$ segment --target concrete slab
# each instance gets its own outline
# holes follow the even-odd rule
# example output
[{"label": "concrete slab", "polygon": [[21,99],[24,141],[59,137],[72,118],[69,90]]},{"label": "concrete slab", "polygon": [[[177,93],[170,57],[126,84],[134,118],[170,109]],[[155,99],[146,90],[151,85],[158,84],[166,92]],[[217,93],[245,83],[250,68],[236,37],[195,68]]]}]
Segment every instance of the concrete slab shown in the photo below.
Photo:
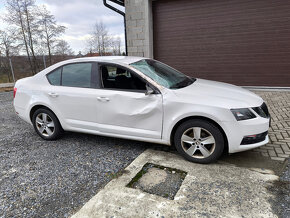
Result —
[{"label": "concrete slab", "polygon": [[[272,169],[267,170],[257,167],[237,166],[232,161],[223,160],[215,164],[203,165],[188,162],[178,155],[171,153],[151,150],[147,150],[131,163],[120,177],[113,180],[109,183],[76,213],[72,218],[105,217],[201,217],[205,216],[212,217],[277,217],[271,207],[270,201],[275,197],[267,189],[273,182],[279,180]],[[141,190],[125,187],[131,180],[142,168],[148,162],[164,166],[179,169],[187,172],[187,175],[179,190],[175,196],[174,200],[169,200],[156,195],[143,192]]]},{"label": "concrete slab", "polygon": [[168,199],[173,200],[175,195],[178,191],[184,180],[187,174],[186,172],[171,168],[164,167],[159,165],[157,165],[150,163],[146,163],[143,167],[130,182],[127,186],[131,188],[136,188],[148,193],[158,195]]}]

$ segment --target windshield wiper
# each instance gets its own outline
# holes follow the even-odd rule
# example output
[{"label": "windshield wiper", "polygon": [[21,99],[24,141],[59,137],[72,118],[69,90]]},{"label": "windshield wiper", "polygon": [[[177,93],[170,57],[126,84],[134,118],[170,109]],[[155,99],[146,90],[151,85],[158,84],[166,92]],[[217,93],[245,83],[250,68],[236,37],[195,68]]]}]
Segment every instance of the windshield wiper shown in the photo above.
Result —
[{"label": "windshield wiper", "polygon": [[192,84],[195,80],[194,80],[191,78],[186,78],[186,79],[178,83],[171,86],[169,87],[173,89],[176,88],[182,88],[187,87],[187,86]]},{"label": "windshield wiper", "polygon": [[190,79],[192,80],[193,84],[197,79],[193,77],[190,77]]}]

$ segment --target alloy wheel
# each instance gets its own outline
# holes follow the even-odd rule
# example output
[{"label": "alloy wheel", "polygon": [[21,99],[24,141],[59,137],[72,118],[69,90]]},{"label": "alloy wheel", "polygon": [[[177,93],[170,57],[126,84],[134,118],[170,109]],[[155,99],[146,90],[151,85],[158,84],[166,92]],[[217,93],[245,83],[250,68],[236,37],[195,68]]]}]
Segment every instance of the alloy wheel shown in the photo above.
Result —
[{"label": "alloy wheel", "polygon": [[39,113],[36,117],[36,121],[35,119],[37,129],[39,132],[41,134],[46,137],[52,136],[55,130],[55,125],[52,119],[48,114],[44,113]]},{"label": "alloy wheel", "polygon": [[183,134],[181,138],[181,142],[183,150],[190,156],[192,157],[201,159],[209,157],[215,150],[216,144],[215,139],[211,133],[207,130],[203,128],[199,127],[193,127],[188,129],[183,133]]}]

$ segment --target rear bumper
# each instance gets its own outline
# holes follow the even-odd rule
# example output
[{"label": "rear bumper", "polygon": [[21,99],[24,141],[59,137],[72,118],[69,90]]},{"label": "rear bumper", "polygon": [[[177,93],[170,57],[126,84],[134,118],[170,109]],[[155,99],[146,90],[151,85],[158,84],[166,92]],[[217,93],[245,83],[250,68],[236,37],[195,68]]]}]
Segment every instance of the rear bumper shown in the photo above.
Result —
[{"label": "rear bumper", "polygon": [[17,115],[22,119],[28,123],[32,124],[31,123],[31,122],[28,112],[27,114],[27,110],[23,109],[24,108],[19,107],[14,104],[14,108]]},{"label": "rear bumper", "polygon": [[[265,133],[266,132],[268,131],[270,122],[270,118],[256,117],[256,118],[249,120],[241,121],[223,122],[226,133],[228,141],[229,149],[229,153],[234,153],[243,151],[259,147],[268,143],[269,139],[268,134]],[[259,140],[257,141],[253,140],[253,143],[249,142],[245,143],[243,141],[244,137],[253,135],[262,134],[263,134],[264,133],[264,134],[262,140],[263,141]]]}]

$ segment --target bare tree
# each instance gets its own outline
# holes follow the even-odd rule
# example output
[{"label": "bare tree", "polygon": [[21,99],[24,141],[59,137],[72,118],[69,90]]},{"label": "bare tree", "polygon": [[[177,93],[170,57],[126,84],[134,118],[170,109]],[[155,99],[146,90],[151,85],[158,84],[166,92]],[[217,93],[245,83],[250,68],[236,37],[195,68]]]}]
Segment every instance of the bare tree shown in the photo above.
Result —
[{"label": "bare tree", "polygon": [[34,74],[38,71],[39,67],[37,61],[35,51],[35,46],[37,43],[38,26],[36,14],[37,10],[37,6],[35,4],[35,0],[7,0],[7,5],[6,7],[8,12],[4,19],[11,25],[15,27],[17,31],[16,32],[21,36],[25,49],[31,69],[32,73]]},{"label": "bare tree", "polygon": [[119,37],[112,39],[111,45],[112,49],[113,56],[114,55],[121,55],[121,38]]},{"label": "bare tree", "polygon": [[69,44],[64,40],[59,40],[56,45],[55,48],[55,54],[57,55],[61,55],[63,57],[67,56],[74,55],[74,53],[71,48]]},{"label": "bare tree", "polygon": [[57,24],[54,16],[50,14],[50,13],[46,8],[44,5],[43,7],[39,9],[38,13],[39,17],[39,21],[38,21],[40,28],[40,37],[43,39],[46,46],[48,53],[50,66],[52,63],[52,50],[56,42],[58,37],[65,32],[65,27]]},{"label": "bare tree", "polygon": [[18,54],[18,47],[15,43],[16,39],[15,35],[13,31],[8,29],[7,31],[0,30],[0,50],[3,51],[4,59],[2,59],[1,65],[4,71],[7,72],[8,82],[12,81],[10,75],[12,75],[12,74],[9,61],[10,61],[11,56],[14,55]]},{"label": "bare tree", "polygon": [[37,40],[33,37],[36,35],[34,34],[38,32],[38,27],[36,15],[37,7],[35,4],[35,0],[23,0],[23,4],[24,16],[26,20],[27,30],[28,37],[29,41],[29,45],[33,59],[34,67],[34,73],[37,73],[38,69],[39,71],[39,66],[37,62],[34,45],[37,44]]},{"label": "bare tree", "polygon": [[4,20],[8,22],[9,24],[13,25],[17,26],[16,27],[23,39],[23,43],[25,47],[26,52],[30,66],[32,72],[33,72],[33,68],[30,55],[28,44],[28,38],[27,40],[26,29],[23,14],[23,10],[22,8],[19,0],[9,0],[8,2],[7,0],[7,5],[6,7],[8,12],[7,16],[5,16]]},{"label": "bare tree", "polygon": [[95,43],[93,39],[93,37],[91,37],[87,39],[86,42],[86,48],[87,52],[91,54],[96,51],[95,48]]},{"label": "bare tree", "polygon": [[110,49],[112,41],[112,37],[110,36],[106,27],[102,22],[96,22],[92,36],[88,41],[87,43],[90,51],[93,51],[98,53],[101,55],[105,55]]},{"label": "bare tree", "polygon": [[[53,62],[52,57],[55,52],[63,56],[73,55],[73,52],[68,43],[62,40],[59,41],[59,36],[65,32],[65,27],[57,24],[55,17],[47,10],[45,6],[41,7],[36,5],[36,0],[6,0],[6,6],[7,12],[0,16],[0,22],[3,20],[15,34],[9,34],[8,38],[1,32],[0,59],[0,65],[2,74],[11,71],[3,70],[3,66],[7,63],[11,55],[11,46],[7,51],[7,42],[13,42],[13,46],[16,46],[20,53],[26,52],[27,57],[17,59],[23,62],[28,61],[29,65],[24,65],[22,62],[17,69],[22,72],[27,76],[27,72],[31,71],[32,75],[36,73],[42,68],[42,61],[45,68],[47,63],[44,56],[48,55],[48,59],[50,66]],[[38,55],[43,55],[41,60]]]}]

